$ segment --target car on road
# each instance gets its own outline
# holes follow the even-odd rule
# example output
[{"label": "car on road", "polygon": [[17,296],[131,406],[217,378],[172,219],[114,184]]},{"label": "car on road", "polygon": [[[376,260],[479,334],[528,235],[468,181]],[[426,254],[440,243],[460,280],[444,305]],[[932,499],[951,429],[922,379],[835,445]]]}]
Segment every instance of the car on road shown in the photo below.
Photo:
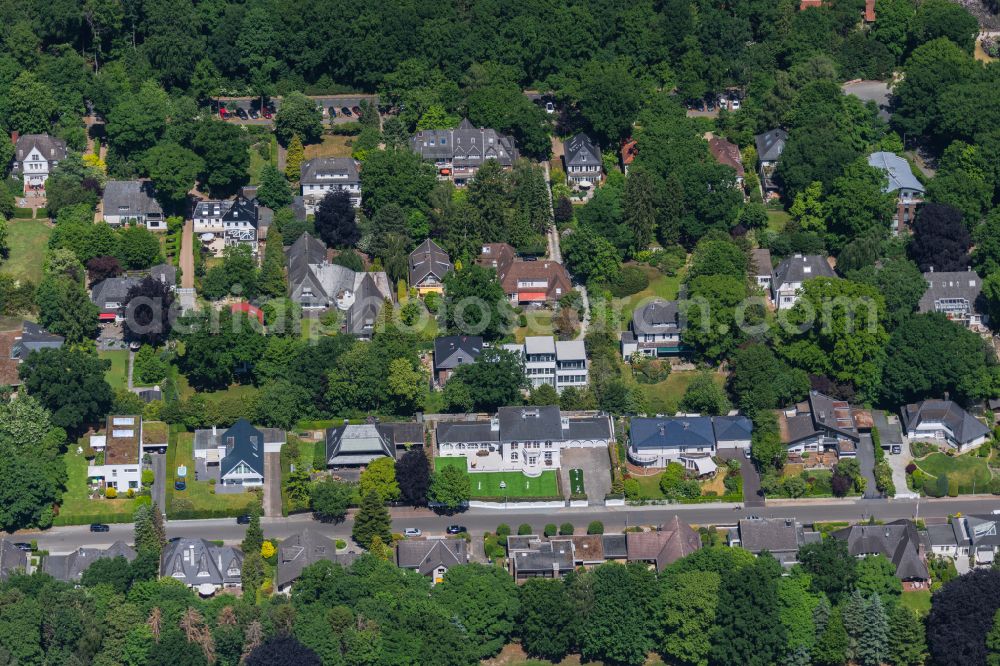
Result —
[{"label": "car on road", "polygon": [[351,109],[345,106],[340,109],[341,114],[347,117],[351,117],[353,115]]},{"label": "car on road", "polygon": [[750,447],[748,447],[743,449],[743,453],[744,455],[748,460],[751,456],[751,451]]},{"label": "car on road", "polygon": [[98,533],[109,532],[110,528],[108,524],[94,523],[90,525],[90,532]]},{"label": "car on road", "polygon": [[404,536],[409,537],[418,537],[422,535],[421,529],[415,528],[405,528],[403,531]]},{"label": "car on road", "polygon": [[249,514],[244,514],[237,517],[236,520],[237,524],[248,524],[251,522],[251,518]]},{"label": "car on road", "polygon": [[15,542],[13,545],[18,549],[22,551],[29,552],[33,550],[30,543],[22,542]]},{"label": "car on road", "polygon": [[460,525],[451,525],[446,528],[446,533],[450,535],[454,535],[461,534],[467,532],[467,527]]},{"label": "car on road", "polygon": [[174,484],[174,487],[176,491],[184,491],[186,488],[186,482],[183,480],[176,480]]},{"label": "car on road", "polygon": [[360,116],[362,112],[360,107],[356,105],[351,107],[352,112],[356,115]]}]

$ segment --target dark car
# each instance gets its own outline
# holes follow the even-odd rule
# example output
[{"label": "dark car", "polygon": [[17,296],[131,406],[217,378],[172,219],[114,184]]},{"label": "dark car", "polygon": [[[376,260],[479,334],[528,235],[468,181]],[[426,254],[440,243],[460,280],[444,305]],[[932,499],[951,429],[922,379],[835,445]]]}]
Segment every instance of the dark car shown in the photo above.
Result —
[{"label": "dark car", "polygon": [[29,552],[33,550],[31,544],[23,542],[15,542],[13,545],[18,549],[22,551]]},{"label": "dark car", "polygon": [[248,113],[251,119],[259,119],[260,115],[260,114],[256,109],[252,108],[251,108]]},{"label": "dark car", "polygon": [[238,524],[243,524],[243,525],[251,523],[251,516],[248,514],[244,514],[237,517],[236,520]]},{"label": "dark car", "polygon": [[183,480],[176,480],[174,484],[174,488],[178,491],[182,491],[186,489],[186,482]]},{"label": "dark car", "polygon": [[351,109],[345,106],[340,109],[341,114],[347,117],[351,117],[353,115]]},{"label": "dark car", "polygon": [[270,108],[266,107],[262,110],[263,117],[266,119],[270,120],[273,116],[273,112]]},{"label": "dark car", "polygon": [[102,532],[110,532],[110,527],[106,524],[94,523],[90,525],[90,531],[95,533]]},{"label": "dark car", "polygon": [[451,525],[446,528],[446,533],[450,535],[455,535],[467,532],[467,527],[460,525]]},{"label": "dark car", "polygon": [[354,114],[358,116],[360,116],[362,112],[360,107],[358,106],[352,106],[351,109]]},{"label": "dark car", "polygon": [[248,115],[246,110],[239,106],[236,110],[236,114],[239,118],[243,120],[247,120],[249,116]]}]

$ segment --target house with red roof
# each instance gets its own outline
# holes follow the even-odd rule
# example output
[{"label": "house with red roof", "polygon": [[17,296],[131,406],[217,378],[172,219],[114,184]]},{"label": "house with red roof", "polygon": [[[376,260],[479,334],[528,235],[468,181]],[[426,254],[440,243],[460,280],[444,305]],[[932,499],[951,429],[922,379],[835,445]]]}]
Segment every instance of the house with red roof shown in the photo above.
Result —
[{"label": "house with red roof", "polygon": [[478,262],[482,266],[495,269],[504,291],[513,305],[536,303],[555,302],[573,288],[569,274],[562,264],[549,260],[526,260],[518,257],[513,247],[505,243],[491,243],[483,246]]},{"label": "house with red roof", "polygon": [[241,312],[245,314],[249,317],[255,317],[263,326],[264,320],[264,314],[261,309],[245,301],[243,302],[234,303],[231,307],[231,312],[234,314],[238,312]]}]

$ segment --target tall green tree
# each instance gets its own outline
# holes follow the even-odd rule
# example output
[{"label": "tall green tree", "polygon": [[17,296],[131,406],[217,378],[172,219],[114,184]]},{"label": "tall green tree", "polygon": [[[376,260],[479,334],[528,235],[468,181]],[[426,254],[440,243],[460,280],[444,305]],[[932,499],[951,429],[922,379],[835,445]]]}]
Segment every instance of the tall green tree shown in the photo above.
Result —
[{"label": "tall green tree", "polygon": [[786,633],[779,617],[775,579],[770,568],[759,562],[738,572],[731,571],[724,574],[720,588],[716,619],[712,632],[711,662],[719,665],[736,664],[763,666],[777,663],[786,646]]},{"label": "tall green tree", "polygon": [[623,198],[623,221],[630,231],[632,236],[631,252],[633,256],[649,247],[655,232],[657,203],[656,184],[652,176],[643,170],[630,172],[626,180]]},{"label": "tall green tree", "polygon": [[459,270],[449,272],[444,278],[445,296],[443,320],[446,328],[452,333],[481,335],[485,339],[491,341],[496,340],[505,335],[509,329],[512,313],[508,300],[498,280],[495,270],[476,265],[471,265]]},{"label": "tall green tree", "polygon": [[376,491],[371,491],[362,498],[362,502],[354,520],[352,531],[352,537],[360,546],[367,548],[374,537],[379,536],[385,544],[391,541],[391,518],[383,502]]},{"label": "tall green tree", "polygon": [[[924,625],[921,619],[910,609],[903,604],[894,604],[889,613],[889,623],[888,634],[889,646],[888,661],[895,666],[919,666],[925,663],[927,655],[927,648]],[[987,647],[994,651],[996,658],[987,657],[989,666],[997,666],[1000,662],[1000,644],[996,640],[999,636],[995,637],[991,644],[991,634],[987,634]]]},{"label": "tall green tree", "polygon": [[49,133],[57,114],[58,104],[50,87],[40,80],[31,71],[21,71],[9,86],[6,101],[3,105],[6,117],[4,123],[8,131],[16,131],[23,134],[38,133]]},{"label": "tall green tree", "polygon": [[574,611],[570,604],[563,581],[534,578],[519,587],[520,597],[519,612],[516,627],[522,646],[530,656],[556,661],[562,660],[568,653],[572,644],[572,628],[576,620]]},{"label": "tall green tree", "polygon": [[261,295],[277,298],[284,296],[287,290],[284,272],[284,265],[285,259],[282,236],[278,230],[272,228],[268,233],[259,279],[258,290]]},{"label": "tall green tree", "polygon": [[279,140],[286,146],[296,134],[306,144],[319,142],[323,129],[321,112],[313,101],[301,93],[297,92],[292,92],[282,98],[281,106],[275,118],[275,132]]},{"label": "tall green tree", "polygon": [[464,626],[479,658],[487,658],[497,654],[509,640],[514,631],[516,618],[519,610],[519,600],[517,587],[508,573],[497,567],[474,563],[455,566],[448,569],[443,581],[433,587],[432,598],[439,603]]},{"label": "tall green tree", "polygon": [[257,197],[261,204],[273,209],[277,209],[292,204],[292,194],[286,177],[274,165],[266,164],[261,170],[261,181],[257,191]]},{"label": "tall green tree", "polygon": [[712,648],[711,633],[716,617],[721,579],[720,574],[710,571],[690,571],[664,577],[660,580],[660,590],[655,609],[655,632],[658,649],[667,657],[679,663],[694,666],[708,666]]},{"label": "tall green tree", "polygon": [[[600,566],[589,573],[588,580],[593,596],[589,607],[585,610],[577,629],[580,648],[584,658],[590,660],[599,659],[606,662],[636,666],[643,663],[652,644],[651,609],[655,596],[655,578],[652,572],[645,567],[633,565],[625,566],[613,563]],[[630,616],[633,620],[622,624],[621,617]]]},{"label": "tall green tree", "polygon": [[198,174],[203,171],[204,165],[200,157],[192,151],[173,142],[164,142],[158,144],[145,153],[143,160],[147,171],[155,186],[157,193],[170,210],[182,211],[187,203],[188,192],[194,187]]},{"label": "tall green tree", "polygon": [[58,349],[44,349],[30,355],[18,368],[19,375],[27,392],[52,411],[52,423],[73,433],[90,424],[98,422],[107,415],[113,396],[104,374],[111,362],[100,359],[94,354],[66,346]]},{"label": "tall green tree", "polygon": [[448,510],[456,510],[463,506],[472,496],[471,480],[465,471],[457,467],[449,465],[440,470],[436,471],[432,474],[428,494],[428,500],[437,504]]}]

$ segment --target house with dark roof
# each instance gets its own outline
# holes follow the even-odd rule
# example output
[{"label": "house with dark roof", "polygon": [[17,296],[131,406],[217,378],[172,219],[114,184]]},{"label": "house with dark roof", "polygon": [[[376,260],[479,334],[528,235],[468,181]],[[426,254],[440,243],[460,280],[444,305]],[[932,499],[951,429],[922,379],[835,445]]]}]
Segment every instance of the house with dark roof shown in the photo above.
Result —
[{"label": "house with dark roof", "polygon": [[346,192],[350,197],[352,205],[356,208],[360,207],[361,199],[361,182],[356,162],[352,158],[334,157],[316,158],[302,162],[300,169],[300,178],[301,190],[307,214],[313,214],[326,194],[331,191],[338,190]]},{"label": "house with dark roof", "polygon": [[588,363],[585,346],[583,340],[557,340],[550,336],[526,336],[522,344],[510,343],[502,345],[503,349],[511,352],[519,357],[524,366],[525,377],[532,389],[545,384],[552,386],[560,393],[567,387],[585,388],[589,381]]},{"label": "house with dark roof", "polygon": [[562,264],[549,260],[527,261],[518,257],[513,247],[505,243],[491,243],[483,246],[477,262],[482,266],[495,269],[504,292],[514,306],[536,303],[556,302],[573,288],[569,274]]},{"label": "house with dark roof", "polygon": [[36,323],[24,320],[19,328],[9,331],[0,332],[0,386],[19,386],[21,382],[18,371],[18,367],[32,352],[50,348],[57,349],[61,347],[65,341],[63,337],[50,333]]},{"label": "house with dark roof", "polygon": [[148,180],[133,180],[129,181],[110,181],[105,185],[102,202],[103,218],[105,222],[113,226],[120,226],[126,224],[136,224],[146,226],[147,229],[155,231],[166,231],[167,227],[163,211],[155,196],[155,190],[152,182]]},{"label": "house with dark roof", "polygon": [[170,542],[164,547],[161,557],[160,576],[173,578],[196,590],[202,596],[210,596],[220,590],[228,588],[241,588],[243,554],[240,549],[232,546],[219,546],[199,538],[180,538],[175,541]]},{"label": "house with dark roof", "polygon": [[903,581],[916,582],[925,582],[929,580],[925,548],[913,522],[908,520],[899,520],[879,525],[855,525],[833,532],[832,537],[847,542],[849,552],[852,556],[859,557],[881,554],[891,561],[895,568],[895,576]]},{"label": "house with dark roof", "polygon": [[973,330],[985,332],[988,319],[986,301],[982,294],[982,278],[973,270],[950,272],[935,272],[932,267],[930,271],[923,274],[928,286],[918,304],[919,313],[937,312],[945,315],[948,319]]},{"label": "house with dark roof", "polygon": [[314,529],[306,528],[301,532],[285,539],[278,545],[277,552],[278,559],[276,577],[276,587],[278,592],[286,593],[300,576],[304,568],[321,561],[327,561],[347,567],[360,555],[352,552],[338,554],[335,542]]},{"label": "house with dark roof", "polygon": [[796,254],[783,260],[774,270],[771,288],[773,301],[779,310],[792,308],[798,300],[803,283],[809,280],[821,277],[830,278],[837,277],[826,258],[820,255],[809,255]]},{"label": "house with dark roof", "polygon": [[737,145],[721,137],[713,136],[708,141],[709,152],[718,163],[729,167],[733,169],[735,173],[737,186],[742,188],[745,177],[745,169],[743,165],[740,151]]},{"label": "house with dark roof", "polygon": [[532,578],[561,578],[576,568],[576,562],[573,540],[568,537],[562,537],[543,540],[537,535],[515,536],[508,536],[508,569],[515,581],[520,583]]},{"label": "house with dark roof", "polygon": [[882,172],[887,179],[883,187],[883,192],[894,194],[897,198],[897,205],[892,224],[892,228],[894,235],[911,224],[915,217],[918,206],[922,203],[925,192],[925,188],[914,174],[908,161],[898,155],[888,152],[876,152],[868,155],[868,164]]},{"label": "house with dark roof", "polygon": [[121,556],[129,562],[134,561],[137,555],[134,549],[122,541],[117,541],[107,548],[80,548],[70,553],[61,555],[48,555],[44,557],[42,564],[42,570],[57,579],[66,582],[78,582],[87,568],[96,561],[102,559],[113,559]]},{"label": "house with dark roof", "polygon": [[727,542],[730,547],[741,547],[757,556],[766,550],[786,567],[796,563],[799,549],[808,543],[819,543],[822,539],[821,533],[811,531],[806,531],[802,524],[790,518],[762,518],[755,517],[739,520],[737,526],[728,533]]},{"label": "house with dark roof", "polygon": [[819,452],[825,450],[835,450],[839,457],[857,457],[857,446],[861,439],[861,433],[855,418],[855,413],[847,401],[837,400],[817,391],[812,390],[806,401],[786,409],[779,415],[778,422],[781,439],[789,452],[798,454]]},{"label": "house with dark roof", "polygon": [[773,270],[771,255],[769,249],[754,249],[751,253],[751,262],[750,264],[751,276],[759,287],[770,295]]},{"label": "house with dark roof", "polygon": [[438,387],[443,387],[451,376],[460,366],[474,363],[482,352],[484,343],[482,336],[452,335],[435,338],[434,345],[433,358],[434,380]]},{"label": "house with dark roof", "polygon": [[477,128],[464,118],[456,129],[418,131],[410,140],[409,147],[425,160],[434,164],[439,179],[452,181],[458,186],[464,185],[475,176],[482,164],[489,160],[494,160],[504,168],[510,168],[519,156],[514,139],[489,128]]},{"label": "house with dark roof", "polygon": [[28,556],[26,552],[15,546],[13,542],[6,538],[0,538],[0,581],[5,581],[14,573],[27,573],[29,570],[29,565]]},{"label": "house with dark roof", "polygon": [[713,426],[717,449],[736,449],[747,450],[751,445],[753,425],[752,421],[745,416],[739,415],[713,417]]},{"label": "house with dark roof", "polygon": [[972,537],[968,529],[968,523],[965,517],[952,517],[947,524],[936,524],[928,525],[926,529],[927,541],[933,555],[940,557],[967,557],[970,553],[972,542]]},{"label": "house with dark roof", "polygon": [[203,245],[217,256],[221,255],[226,247],[241,245],[248,245],[255,255],[258,251],[259,243],[266,239],[267,231],[273,219],[273,211],[260,205],[258,201],[241,195],[232,200],[203,200],[196,202],[192,215],[194,233],[198,235]]},{"label": "house with dark roof", "polygon": [[106,278],[94,284],[91,288],[91,301],[99,308],[99,321],[104,322],[122,321],[124,317],[124,309],[128,299],[128,292],[142,281],[138,277],[119,276]]},{"label": "house with dark roof", "polygon": [[422,447],[424,443],[424,429],[422,423],[394,423],[348,424],[326,429],[326,454],[328,467],[366,465],[376,459],[383,457],[397,458],[404,452],[414,447]]},{"label": "house with dark roof", "polygon": [[625,534],[627,542],[627,558],[629,562],[641,562],[649,564],[659,573],[672,563],[695,552],[702,547],[702,541],[698,533],[675,515],[669,521],[654,531],[644,532],[629,532]]},{"label": "house with dark roof", "polygon": [[27,134],[19,136],[15,133],[12,137],[15,147],[15,153],[11,171],[13,176],[21,176],[23,180],[23,187],[25,192],[36,190],[44,190],[46,180],[51,175],[52,171],[67,155],[67,145],[65,141],[46,134]]},{"label": "house with dark roof", "polygon": [[501,407],[496,416],[488,420],[462,421],[438,421],[435,430],[439,456],[445,457],[464,457],[467,462],[467,470],[471,472],[519,471],[535,477],[546,469],[557,469],[560,465],[560,451],[565,448],[585,448],[606,447],[609,442],[614,440],[614,431],[609,415],[597,413],[589,416],[564,416],[557,406],[531,406],[527,407]]},{"label": "house with dark roof", "polygon": [[[979,566],[992,566],[1000,549],[1000,521],[996,515],[980,516],[970,515],[963,518],[952,518],[953,523],[957,521],[964,525],[964,529],[962,533],[968,537],[968,551],[972,558],[972,564]],[[963,541],[959,541],[960,548]]]},{"label": "house with dark roof", "polygon": [[623,332],[621,338],[621,347],[623,358],[628,360],[636,353],[656,358],[682,355],[684,348],[680,340],[681,335],[688,322],[681,312],[678,300],[670,300],[656,299],[634,310],[628,331]]},{"label": "house with dark roof", "polygon": [[576,188],[586,189],[599,184],[602,178],[602,162],[600,150],[586,134],[578,133],[569,139],[564,145],[564,154],[563,159],[567,180]]},{"label": "house with dark roof", "polygon": [[379,312],[387,301],[392,302],[394,291],[385,272],[359,272],[329,261],[326,255],[326,246],[308,233],[304,233],[286,251],[288,270],[289,297],[305,310],[322,310],[335,307],[340,317],[342,332],[361,338],[368,339],[372,337]]},{"label": "house with dark roof", "polygon": [[765,195],[776,194],[779,188],[774,176],[782,153],[788,139],[788,133],[780,127],[755,136],[755,146],[757,151],[759,176]]},{"label": "house with dark roof", "polygon": [[431,579],[432,584],[441,583],[450,567],[469,563],[468,543],[463,539],[428,538],[426,539],[405,539],[396,544],[396,562],[398,567],[414,570]]},{"label": "house with dark roof", "polygon": [[716,442],[712,418],[707,416],[685,416],[674,418],[643,418],[637,417],[630,419],[628,457],[633,464],[646,467],[665,468],[672,462],[679,463],[699,476],[711,474],[718,469],[712,458],[716,451]]},{"label": "house with dark roof", "polygon": [[449,256],[440,246],[428,238],[409,254],[408,261],[408,274],[410,287],[415,288],[421,296],[431,292],[442,294],[444,290],[443,282],[444,276],[453,269]]},{"label": "house with dark roof", "polygon": [[245,419],[241,418],[228,429],[220,430],[216,427],[196,430],[194,438],[194,458],[203,462],[213,475],[217,473],[219,485],[251,487],[263,485],[265,472],[264,458],[266,453],[279,453],[287,438],[285,430],[274,428],[256,428]]},{"label": "house with dark roof", "polygon": [[902,425],[909,440],[935,440],[955,449],[959,452],[967,451],[981,445],[987,440],[990,431],[986,426],[956,403],[950,400],[932,399],[906,405],[901,409]]}]

